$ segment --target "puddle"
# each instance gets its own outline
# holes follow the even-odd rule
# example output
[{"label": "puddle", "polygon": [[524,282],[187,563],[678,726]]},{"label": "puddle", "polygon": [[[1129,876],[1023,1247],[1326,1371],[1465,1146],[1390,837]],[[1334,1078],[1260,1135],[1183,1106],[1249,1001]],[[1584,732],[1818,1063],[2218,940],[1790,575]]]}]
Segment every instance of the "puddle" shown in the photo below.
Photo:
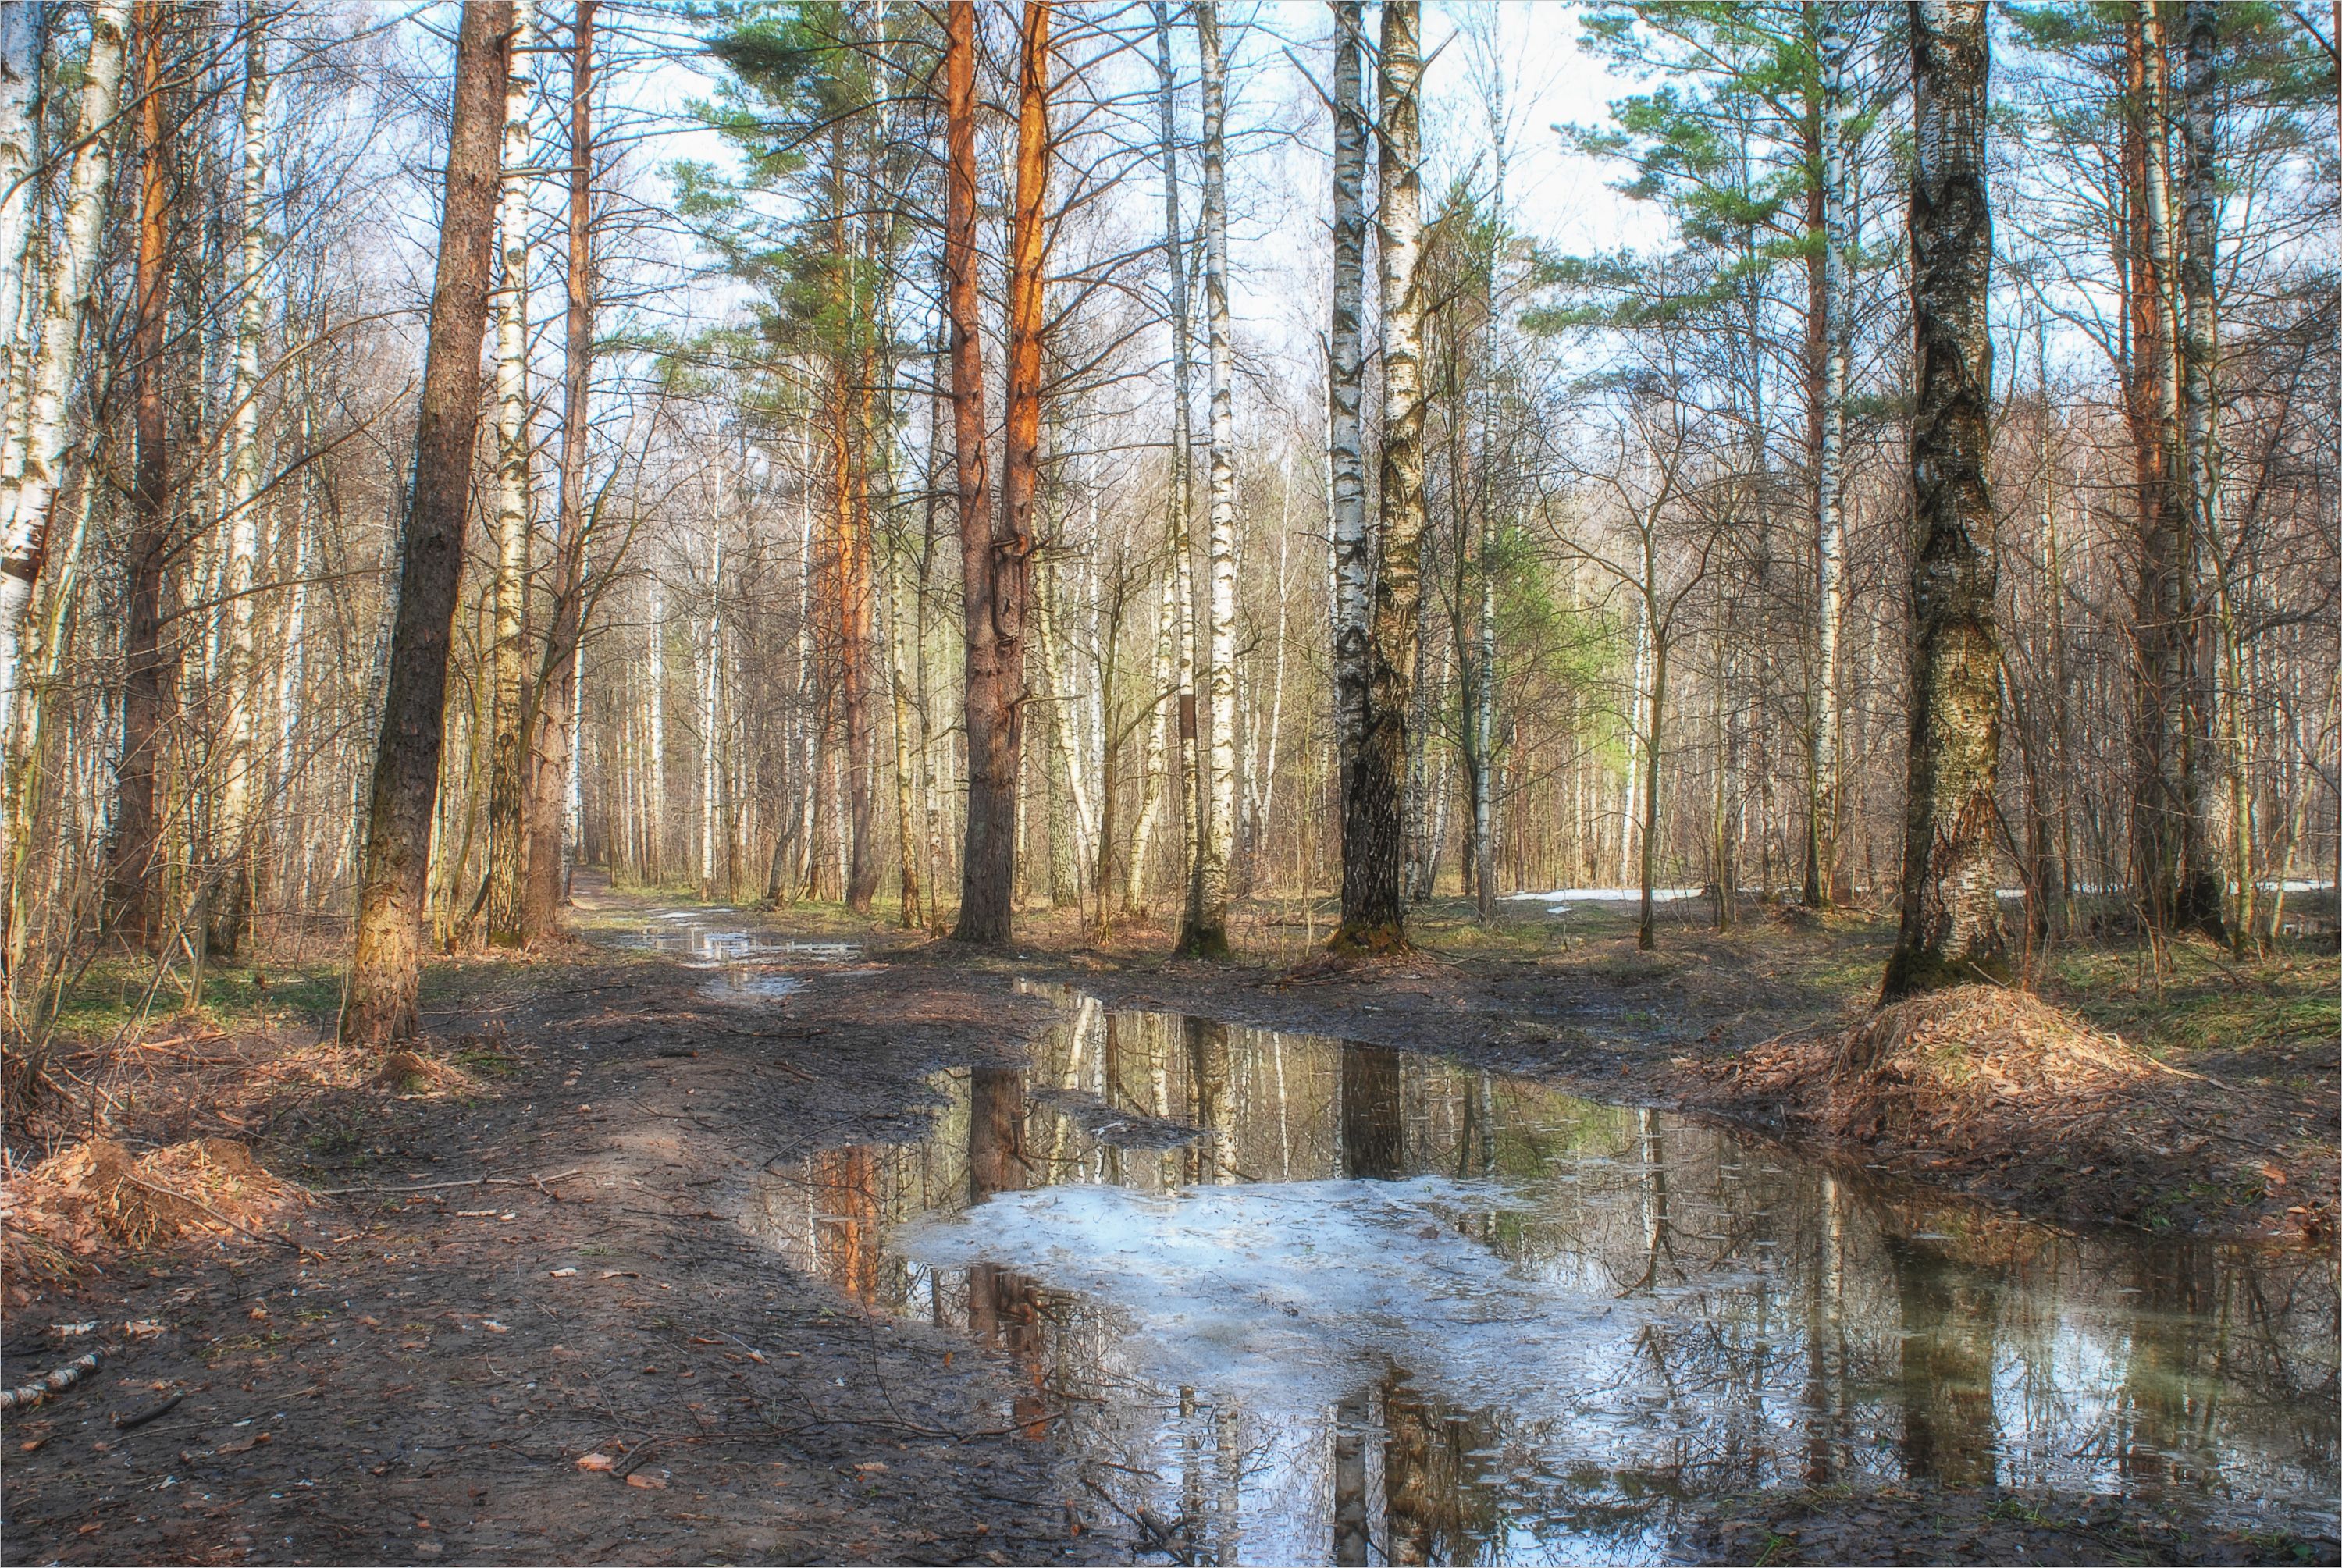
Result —
[{"label": "puddle", "polygon": [[1825,1483],[1857,1471],[1879,1478],[2182,1497],[2252,1523],[2331,1533],[2337,1481],[2337,1291],[2327,1263],[2200,1243],[2064,1234],[1811,1166],[1769,1144],[1661,1114],[1608,1106],[1426,1055],[1101,1006],[1058,992],[1067,1016],[1038,1046],[1031,1071],[943,1074],[934,1133],[921,1144],[833,1149],[781,1170],[759,1191],[756,1227],[791,1262],[876,1307],[955,1327],[1007,1352],[1025,1373],[1004,1420],[1068,1448],[1096,1495],[1161,1557],[1197,1561],[1666,1562],[1707,1497],[1767,1484]]},{"label": "puddle", "polygon": [[857,963],[863,954],[857,944],[845,942],[780,941],[754,931],[728,927],[718,923],[718,911],[679,910],[663,913],[616,939],[624,946],[673,955],[686,968],[722,971],[722,978],[703,988],[711,995],[725,1000],[780,1000],[802,989],[806,976],[786,971],[833,967]]}]

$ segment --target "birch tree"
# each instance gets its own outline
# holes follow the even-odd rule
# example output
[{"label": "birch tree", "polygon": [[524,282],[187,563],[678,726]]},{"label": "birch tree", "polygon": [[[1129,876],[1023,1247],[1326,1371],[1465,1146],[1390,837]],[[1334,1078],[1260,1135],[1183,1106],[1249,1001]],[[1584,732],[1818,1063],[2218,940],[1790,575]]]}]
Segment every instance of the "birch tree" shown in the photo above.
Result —
[{"label": "birch tree", "polygon": [[1915,514],[1911,592],[1913,634],[1899,934],[1885,973],[1886,1001],[1991,975],[2003,968],[2004,940],[1997,912],[1995,790],[2000,756],[2000,659],[1996,621],[1995,517],[1986,473],[1992,388],[1988,317],[1993,234],[1986,158],[1988,16],[1984,0],[1917,0],[1910,10],[1915,132],[1909,225],[1917,375],[1909,464]]},{"label": "birch tree", "polygon": [[527,650],[531,527],[530,395],[528,375],[531,149],[533,139],[535,0],[514,0],[514,28],[509,44],[496,226],[501,284],[494,301],[496,464],[494,604],[494,718],[488,807],[487,934],[492,945],[515,948],[524,942],[524,870],[525,854]]},{"label": "birch tree", "polygon": [[[115,118],[126,55],[130,0],[98,0],[91,14],[91,41],[84,69],[78,123],[88,134],[75,159],[63,214],[61,242],[48,271],[25,397],[20,467],[0,478],[0,719],[12,741],[15,736],[25,624],[35,584],[41,573],[70,432],[68,401],[76,371],[84,321],[91,312],[93,273],[113,171],[111,128]],[[19,189],[20,199],[30,202],[30,189]]]},{"label": "birch tree", "polygon": [[1421,553],[1426,516],[1423,484],[1424,401],[1419,379],[1425,303],[1416,274],[1422,245],[1420,170],[1420,8],[1416,0],[1386,0],[1382,18],[1377,79],[1380,208],[1377,266],[1381,312],[1384,394],[1376,572],[1369,631],[1366,735],[1346,788],[1341,923],[1331,940],[1336,948],[1376,954],[1406,951],[1400,878],[1406,846],[1404,828],[1408,711],[1412,700],[1422,587]]},{"label": "birch tree", "polygon": [[231,624],[221,678],[231,705],[216,841],[222,861],[213,898],[208,949],[224,962],[236,957],[246,935],[254,892],[251,804],[255,771],[261,764],[255,740],[257,721],[256,587],[262,544],[259,498],[261,475],[260,405],[261,353],[267,304],[262,283],[265,256],[269,90],[267,14],[256,9],[247,21],[241,114],[242,148],[237,319],[229,405],[231,430],[223,521],[228,532],[226,593]]},{"label": "birch tree", "polygon": [[1234,466],[1233,355],[1228,300],[1225,131],[1226,62],[1216,0],[1195,0],[1202,65],[1203,119],[1202,149],[1204,268],[1209,351],[1209,505],[1206,548],[1208,637],[1205,673],[1208,698],[1192,893],[1178,950],[1190,956],[1222,958],[1229,954],[1226,928],[1236,805],[1236,488]]}]

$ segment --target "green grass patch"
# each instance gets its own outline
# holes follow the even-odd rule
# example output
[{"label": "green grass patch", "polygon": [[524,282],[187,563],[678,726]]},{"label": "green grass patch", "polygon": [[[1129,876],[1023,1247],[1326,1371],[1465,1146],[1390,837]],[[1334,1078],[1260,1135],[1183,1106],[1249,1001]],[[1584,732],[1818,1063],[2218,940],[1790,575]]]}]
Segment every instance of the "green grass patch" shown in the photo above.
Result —
[{"label": "green grass patch", "polygon": [[253,965],[213,970],[204,974],[196,1005],[189,1008],[183,974],[166,975],[158,986],[151,960],[107,957],[95,962],[59,1000],[55,1026],[63,1034],[101,1036],[142,1024],[151,1027],[175,1018],[206,1026],[231,1029],[264,1024],[330,1024],[339,1008],[343,981],[338,964]]}]

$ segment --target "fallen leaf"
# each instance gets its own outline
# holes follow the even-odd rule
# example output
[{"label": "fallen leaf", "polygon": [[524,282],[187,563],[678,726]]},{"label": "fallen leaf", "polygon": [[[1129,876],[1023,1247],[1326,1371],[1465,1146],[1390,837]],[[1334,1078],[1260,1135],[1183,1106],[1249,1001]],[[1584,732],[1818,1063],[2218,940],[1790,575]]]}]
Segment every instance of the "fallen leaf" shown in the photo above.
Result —
[{"label": "fallen leaf", "polygon": [[49,1440],[45,1436],[23,1442],[19,1446],[20,1453],[32,1453],[43,1447]]},{"label": "fallen leaf", "polygon": [[578,1272],[575,1267],[564,1267],[549,1271],[549,1276],[555,1278],[568,1278],[575,1275]]},{"label": "fallen leaf", "polygon": [[628,1474],[625,1479],[629,1487],[649,1490],[663,1490],[668,1487],[667,1479],[636,1473]]},{"label": "fallen leaf", "polygon": [[858,1473],[885,1473],[890,1468],[886,1463],[874,1461],[856,1463],[854,1467]]},{"label": "fallen leaf", "polygon": [[379,1328],[381,1324],[379,1320],[370,1315],[362,1314],[356,1320],[359,1323],[371,1328]]},{"label": "fallen leaf", "polygon": [[615,1467],[616,1461],[611,1455],[595,1451],[579,1457],[575,1462],[575,1467],[582,1471],[594,1472],[607,1472]]},{"label": "fallen leaf", "polygon": [[220,1444],[216,1452],[230,1454],[245,1453],[257,1446],[272,1442],[272,1433],[261,1432],[245,1439]]},{"label": "fallen leaf", "polygon": [[510,1332],[507,1326],[495,1320],[484,1319],[479,1326],[493,1333],[501,1334]]},{"label": "fallen leaf", "polygon": [[2287,1179],[2284,1172],[2273,1163],[2264,1163],[2259,1168],[2259,1173],[2274,1185],[2284,1185]]}]

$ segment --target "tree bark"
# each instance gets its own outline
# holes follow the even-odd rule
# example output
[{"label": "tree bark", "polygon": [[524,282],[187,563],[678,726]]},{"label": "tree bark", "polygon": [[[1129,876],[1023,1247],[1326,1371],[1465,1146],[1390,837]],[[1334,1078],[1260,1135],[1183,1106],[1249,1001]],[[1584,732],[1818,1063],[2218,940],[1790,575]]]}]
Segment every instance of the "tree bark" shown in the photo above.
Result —
[{"label": "tree bark", "polygon": [[[1364,195],[1368,135],[1363,99],[1363,0],[1336,0],[1334,67],[1335,125],[1333,183],[1333,297],[1328,342],[1328,448],[1333,570],[1333,671],[1337,761],[1341,798],[1346,802],[1366,737],[1369,674],[1367,641],[1373,572],[1366,518],[1362,433],[1364,290],[1366,220]],[[1341,814],[1344,865],[1364,855],[1366,846],[1350,844],[1355,815],[1346,808]]]},{"label": "tree bark", "polygon": [[447,664],[457,603],[481,383],[480,353],[485,327],[499,169],[500,104],[514,21],[512,0],[465,0],[457,41],[442,223],[412,484],[403,529],[398,594],[362,860],[355,954],[339,1029],[345,1042],[379,1050],[413,1036],[416,1029],[431,821],[441,763]]},{"label": "tree bark", "polygon": [[163,8],[157,0],[143,0],[138,8],[140,190],[132,348],[135,444],[131,525],[125,544],[121,747],[116,765],[114,836],[106,868],[106,923],[112,933],[132,950],[148,950],[157,939],[159,917],[154,875],[160,844],[159,772],[175,668],[164,641],[162,587],[173,546],[168,442],[171,413],[164,382],[173,266],[170,241],[171,173],[164,117]]},{"label": "tree bark", "polygon": [[494,947],[517,947],[524,942],[526,790],[528,602],[532,512],[528,372],[529,237],[528,165],[532,143],[533,67],[525,53],[535,48],[534,0],[515,0],[505,91],[497,236],[502,282],[495,298],[495,372],[497,444],[493,662],[494,706],[488,810],[487,939]]},{"label": "tree bark", "polygon": [[1900,928],[1882,988],[1887,1001],[2004,971],[2004,942],[1997,910],[1994,794],[1999,758],[1999,657],[1995,620],[1995,523],[1987,477],[1992,351],[1987,320],[1992,236],[1985,146],[1989,45],[1985,0],[1915,0],[1910,8],[1915,95],[1915,158],[1909,220],[1917,366],[1910,470],[1916,524],[1911,585],[1914,627]]},{"label": "tree bark", "polygon": [[1216,0],[1195,0],[1202,65],[1204,274],[1208,337],[1209,412],[1208,510],[1206,544],[1207,606],[1204,762],[1192,896],[1177,950],[1190,957],[1226,957],[1230,859],[1235,830],[1236,775],[1235,479],[1233,463],[1233,350],[1227,286],[1225,128],[1226,65]]},{"label": "tree bark", "polygon": [[521,929],[533,943],[556,936],[576,847],[577,768],[575,752],[586,572],[591,529],[585,493],[590,437],[594,312],[591,192],[595,146],[592,111],[595,0],[578,0],[572,39],[564,398],[554,599],[532,712],[525,879]]},{"label": "tree bark", "polygon": [[2137,770],[2132,815],[2134,874],[2145,916],[2155,931],[2198,930],[2222,936],[2219,883],[2209,853],[2197,751],[2211,743],[2200,721],[2196,550],[2181,414],[2183,365],[2179,337],[2179,251],[2170,206],[2167,67],[2160,12],[2152,0],[2139,0],[2127,36],[2135,110],[2127,150],[2137,212],[2131,248],[2130,307],[2135,349],[2132,414],[2138,477],[2139,561],[2134,618],[2137,683],[2134,720]]},{"label": "tree bark", "polygon": [[1420,554],[1426,523],[1423,465],[1425,406],[1419,383],[1424,305],[1417,274],[1421,249],[1419,95],[1422,70],[1419,0],[1385,0],[1378,61],[1380,225],[1378,275],[1383,332],[1384,395],[1376,560],[1369,639],[1366,729],[1346,793],[1341,924],[1331,940],[1336,947],[1376,954],[1406,951],[1400,875],[1407,847],[1404,829],[1407,735],[1421,604]]},{"label": "tree bark", "polygon": [[25,319],[27,286],[37,254],[32,244],[35,188],[28,176],[41,160],[43,135],[39,121],[41,52],[47,17],[41,5],[0,5],[0,487],[15,479],[15,442],[23,413],[18,392],[38,326]]},{"label": "tree bark", "polygon": [[226,753],[215,839],[219,857],[212,895],[207,951],[224,962],[237,957],[245,937],[255,892],[256,853],[249,808],[261,756],[255,740],[260,685],[256,674],[255,593],[261,544],[257,497],[260,486],[259,395],[261,341],[266,307],[261,286],[266,243],[265,206],[269,87],[265,15],[255,8],[248,23],[242,113],[240,288],[230,406],[232,434],[224,517],[229,536],[225,592],[231,596],[227,647],[219,684],[229,703]]},{"label": "tree bark", "polygon": [[[2183,12],[2182,215],[2178,269],[2181,450],[2197,594],[2204,577],[2210,577],[2217,614],[2207,616],[2195,604],[2194,678],[2190,683],[2191,794],[2200,824],[2226,765],[2230,825],[2228,938],[2241,948],[2253,931],[2256,896],[2249,773],[2236,648],[2234,602],[2228,584],[2220,496],[2223,455],[2219,434],[2218,133],[2220,6],[2210,0],[2189,0]],[[2186,862],[2182,904],[2190,923],[2218,935],[2219,894],[2206,824],[2193,837],[2197,854]],[[2225,703],[2216,676],[2230,674]]]}]

